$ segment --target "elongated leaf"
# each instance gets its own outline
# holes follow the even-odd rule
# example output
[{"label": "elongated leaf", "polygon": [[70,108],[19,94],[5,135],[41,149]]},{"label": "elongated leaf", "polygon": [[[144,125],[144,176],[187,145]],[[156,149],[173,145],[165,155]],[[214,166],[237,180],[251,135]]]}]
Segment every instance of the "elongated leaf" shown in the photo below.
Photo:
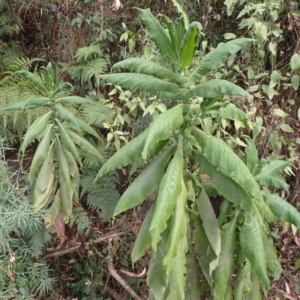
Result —
[{"label": "elongated leaf", "polygon": [[[246,258],[242,260],[242,261],[238,266],[237,271],[235,285],[233,292],[233,296],[235,300],[245,299],[244,295],[248,294],[251,290],[252,285],[251,280],[252,267],[250,261]],[[242,255],[240,251],[239,256]]]},{"label": "elongated leaf", "polygon": [[252,200],[248,193],[243,189],[234,181],[230,178],[218,171],[216,167],[209,163],[207,159],[200,153],[197,151],[192,151],[193,157],[200,166],[201,170],[205,173],[210,177],[212,186],[217,190],[219,194],[223,195],[226,199],[236,205],[238,205],[246,211],[254,213],[255,212],[255,208]]},{"label": "elongated leaf", "polygon": [[203,57],[194,72],[189,76],[189,81],[194,82],[211,71],[216,69],[220,67],[231,55],[236,53],[243,48],[251,44],[253,41],[252,39],[242,38],[240,39],[232,40],[224,44],[219,45],[216,49],[213,50]]},{"label": "elongated leaf", "polygon": [[261,283],[263,288],[266,293],[269,288],[269,280],[267,274],[267,265],[266,254],[264,246],[265,233],[262,225],[251,214],[246,212],[245,215],[245,221],[241,229],[240,234],[240,242],[243,253],[248,258],[252,265],[253,269]]},{"label": "elongated leaf", "polygon": [[104,159],[97,149],[89,142],[85,139],[79,135],[74,132],[70,130],[66,130],[66,131],[75,144],[77,144],[80,148],[89,153],[94,155],[99,158],[103,163]]},{"label": "elongated leaf", "polygon": [[97,174],[95,181],[99,178],[112,171],[128,165],[132,163],[141,157],[141,154],[144,147],[144,145],[148,135],[149,129],[146,129],[146,130],[128,143],[120,149],[107,161],[104,164]]},{"label": "elongated leaf", "polygon": [[181,67],[182,68],[190,66],[194,57],[195,52],[198,46],[199,36],[200,32],[202,29],[201,23],[197,22],[192,22],[182,41],[181,42],[180,57],[180,61]]},{"label": "elongated leaf", "polygon": [[164,15],[164,20],[168,29],[169,36],[171,40],[173,46],[175,50],[178,61],[180,57],[180,55],[179,57],[180,47],[180,43],[176,28],[174,23],[171,19]]},{"label": "elongated leaf", "polygon": [[71,196],[68,191],[67,186],[64,185],[64,180],[63,175],[61,171],[63,170],[59,169],[59,176],[60,190],[60,194],[62,202],[61,204],[64,217],[63,221],[67,223],[69,219],[72,215],[72,211],[73,205]]},{"label": "elongated leaf", "polygon": [[69,104],[75,105],[92,104],[96,104],[92,100],[85,98],[77,96],[66,96],[68,97],[59,98],[55,100],[56,103]]},{"label": "elongated leaf", "polygon": [[[177,200],[174,211],[169,224],[170,228],[170,234],[168,240],[167,248],[167,252],[165,257],[163,263],[165,267],[167,279],[168,280],[170,275],[171,269],[174,273],[173,266],[175,268],[177,260],[181,260],[177,266],[177,267],[182,269],[181,262],[185,263],[185,256],[188,249],[187,246],[187,217],[185,208],[188,194],[185,184],[182,177],[181,184],[181,192]],[[181,283],[179,284],[178,279],[181,278],[179,273],[175,273],[176,274],[171,275],[170,282],[170,286],[172,281],[172,275],[174,279],[179,286],[176,290],[180,289],[179,294],[181,296],[184,289],[185,284]],[[176,270],[176,271],[180,272],[183,270]],[[182,248],[178,247],[181,244]],[[180,253],[181,250],[184,253]],[[186,272],[184,272],[180,275],[182,275]],[[171,294],[171,288],[170,291]]]},{"label": "elongated leaf", "polygon": [[186,78],[150,60],[142,58],[130,58],[117,63],[112,67],[115,68],[121,68],[130,69],[138,73],[144,74],[146,75],[150,75],[157,78],[164,79],[172,79],[178,83],[182,83],[186,82]]},{"label": "elongated leaf", "polygon": [[82,130],[91,135],[95,137],[99,140],[102,141],[102,140],[98,133],[87,123],[83,120],[79,118],[75,117],[75,119],[78,125]]},{"label": "elongated leaf", "polygon": [[33,73],[28,71],[22,70],[21,71],[17,71],[16,74],[19,74],[25,77],[30,80],[33,84],[40,88],[48,97],[49,95],[49,91],[46,86],[43,82],[40,77]]},{"label": "elongated leaf", "polygon": [[147,277],[147,283],[149,287],[150,291],[150,300],[151,298],[151,294],[153,295],[153,299],[158,300],[162,300],[164,296],[167,284],[167,280],[163,262],[167,249],[167,242],[169,234],[168,228],[162,235],[162,237],[158,245],[156,253],[152,257],[149,267]]},{"label": "elongated leaf", "polygon": [[50,125],[47,130],[46,133],[36,149],[34,156],[31,163],[30,170],[28,176],[28,178],[31,183],[33,182],[33,178],[36,173],[39,169],[40,166],[45,160],[48,155],[48,152],[50,148],[50,144],[52,135],[52,131],[53,125]]},{"label": "elongated leaf", "polygon": [[119,201],[115,209],[114,216],[118,215],[120,213],[136,206],[140,204],[150,195],[157,189],[162,178],[165,172],[165,169],[170,160],[171,157],[174,153],[176,147],[169,147],[154,160],[150,163],[148,167],[143,170],[140,174],[127,189],[122,196]]},{"label": "elongated leaf", "polygon": [[232,179],[251,196],[259,201],[263,201],[260,189],[255,179],[247,167],[243,162],[233,151],[227,144],[220,139],[209,135],[198,129],[194,127],[193,133],[197,141],[201,148],[201,151],[210,164],[217,168],[217,170],[226,176]]},{"label": "elongated leaf", "polygon": [[275,216],[281,221],[290,223],[297,227],[299,230],[300,228],[300,214],[296,208],[283,199],[277,194],[265,194],[264,197],[267,204]]},{"label": "elongated leaf", "polygon": [[180,64],[176,54],[176,50],[174,49],[173,45],[168,36],[158,21],[153,15],[150,10],[151,9],[139,9],[140,8],[137,9],[142,20],[156,45],[161,51],[167,57],[174,63]]},{"label": "elongated leaf", "polygon": [[76,127],[79,129],[80,129],[80,127],[78,123],[76,118],[73,113],[66,108],[61,106],[62,105],[57,105],[53,107],[55,108],[54,109],[58,114],[59,118],[64,121],[70,122],[71,123]]},{"label": "elongated leaf", "polygon": [[253,300],[253,299],[257,300],[261,300],[262,298],[260,289],[260,285],[258,279],[259,279],[257,275],[253,272],[252,271],[251,278],[251,289],[249,293],[243,298],[246,300]]},{"label": "elongated leaf", "polygon": [[73,87],[72,84],[69,83],[69,82],[65,82],[63,83],[51,94],[51,98],[52,98],[57,94],[64,90],[69,89],[71,89]]},{"label": "elongated leaf", "polygon": [[153,216],[156,206],[154,201],[151,206],[146,215],[139,232],[137,237],[135,241],[134,247],[131,254],[132,262],[135,263],[144,253],[147,249],[151,247],[151,237],[149,229]]},{"label": "elongated leaf", "polygon": [[236,224],[237,216],[231,222],[227,223],[222,227],[221,232],[221,252],[219,260],[219,264],[215,271],[214,270],[213,275],[214,287],[213,292],[216,299],[224,299],[226,294],[227,289],[230,284],[231,277],[234,266],[234,259],[233,257],[236,246]]},{"label": "elongated leaf", "polygon": [[74,157],[71,152],[67,151],[66,150],[66,155],[69,169],[71,177],[72,182],[73,196],[73,200],[77,202],[78,204],[79,200],[79,196],[80,180],[80,176],[78,166],[76,161]]},{"label": "elongated leaf", "polygon": [[256,171],[256,170],[259,164],[258,151],[253,140],[247,139],[246,141],[248,146],[245,151],[246,152],[247,166],[248,168],[255,177]]},{"label": "elongated leaf", "polygon": [[221,250],[221,238],[220,231],[217,219],[210,201],[204,189],[200,185],[201,190],[198,196],[197,203],[199,213],[205,233],[212,248],[214,252],[216,257],[214,261],[210,262],[210,276],[217,266],[219,261],[219,257]]},{"label": "elongated leaf", "polygon": [[211,98],[219,97],[225,95],[238,95],[252,99],[253,97],[246,91],[240,87],[226,80],[220,79],[213,79],[206,82],[200,84],[195,87],[190,89],[187,91],[183,92],[180,96],[184,99],[188,99],[192,97],[196,97]]},{"label": "elongated leaf", "polygon": [[60,141],[63,145],[74,157],[77,162],[81,165],[82,165],[82,162],[77,148],[73,141],[70,137],[68,133],[61,123],[56,119],[57,120],[55,120],[58,126],[59,132],[59,139]]},{"label": "elongated leaf", "polygon": [[245,112],[244,112],[232,103],[230,103],[225,106],[226,107],[221,107],[217,112],[222,118],[232,120],[239,120],[243,122],[248,119],[248,118]]},{"label": "elongated leaf", "polygon": [[20,147],[20,151],[24,154],[29,144],[35,140],[38,136],[44,132],[47,126],[50,119],[53,115],[53,113],[54,112],[50,111],[49,112],[39,117],[32,123],[30,127],[27,131],[25,135],[22,143]]},{"label": "elongated leaf", "polygon": [[156,208],[151,224],[150,228],[150,232],[152,240],[152,248],[155,253],[157,249],[157,245],[161,238],[161,233],[164,232],[167,227],[167,222],[173,213],[174,208],[176,204],[177,200],[180,195],[182,191],[182,186],[181,184],[183,168],[183,158],[182,141],[179,141],[176,152],[173,158],[169,164],[166,172],[161,181],[157,198]]},{"label": "elongated leaf", "polygon": [[177,94],[183,91],[177,84],[171,83],[166,80],[161,79],[151,76],[139,73],[120,73],[116,74],[111,74],[101,75],[101,78],[107,82],[124,87],[125,88],[135,91],[141,91],[148,92],[146,91],[159,92],[167,92],[173,94]]},{"label": "elongated leaf", "polygon": [[33,208],[34,212],[37,212],[46,205],[51,195],[53,189],[53,185],[55,177],[54,173],[53,148],[52,146],[48,152],[48,153],[47,157],[42,166],[38,176],[33,195]]},{"label": "elongated leaf", "polygon": [[267,268],[268,274],[274,278],[275,280],[279,280],[282,270],[281,264],[277,256],[277,252],[273,242],[272,238],[267,238],[269,237],[265,236],[265,241],[264,246],[265,244],[265,250],[267,254]]},{"label": "elongated leaf", "polygon": [[150,125],[148,130],[148,134],[142,154],[142,158],[146,160],[148,156],[150,151],[154,146],[156,144],[160,141],[169,139],[173,132],[181,126],[184,122],[183,113],[185,106],[181,105],[178,105],[174,107],[159,115]]},{"label": "elongated leaf", "polygon": [[177,9],[178,11],[181,15],[184,22],[185,29],[188,30],[189,26],[190,26],[189,19],[187,14],[180,4],[177,0],[171,0],[174,5]]},{"label": "elongated leaf", "polygon": [[50,207],[45,215],[44,219],[46,228],[49,228],[54,225],[54,223],[61,209],[61,204],[60,191],[59,189],[56,193],[54,200]]},{"label": "elongated leaf", "polygon": [[31,109],[35,108],[40,107],[49,103],[50,99],[47,97],[32,96],[27,99],[23,101],[16,103],[4,108],[5,109],[1,110],[1,113],[7,111],[18,110]]},{"label": "elongated leaf", "polygon": [[261,169],[259,174],[255,176],[255,178],[259,184],[267,186],[271,186],[287,190],[289,189],[289,186],[282,177],[282,173],[284,169],[290,165],[290,162],[279,160],[272,160],[270,161],[265,163]]},{"label": "elongated leaf", "polygon": [[[185,299],[185,295],[186,273],[187,272],[186,265],[186,254],[188,249],[186,235],[184,238],[178,241],[176,249],[176,256],[174,257],[172,269],[170,274],[168,291],[169,290],[168,297],[167,295],[166,300],[181,300]],[[172,237],[172,234],[170,234],[170,237]],[[167,257],[168,253],[166,256]],[[165,261],[166,257],[164,260]]]}]

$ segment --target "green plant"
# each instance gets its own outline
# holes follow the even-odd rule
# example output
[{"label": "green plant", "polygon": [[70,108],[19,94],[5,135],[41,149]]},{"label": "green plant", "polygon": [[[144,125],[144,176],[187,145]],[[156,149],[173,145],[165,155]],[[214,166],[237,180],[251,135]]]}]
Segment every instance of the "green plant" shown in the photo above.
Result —
[{"label": "green plant", "polygon": [[100,137],[96,131],[79,117],[76,116],[68,109],[78,105],[94,103],[90,100],[76,96],[66,96],[72,87],[70,83],[66,82],[60,82],[58,71],[49,63],[40,74],[34,73],[27,71],[20,71],[16,73],[23,76],[34,86],[36,94],[23,101],[7,107],[2,111],[41,109],[43,113],[31,124],[24,136],[19,152],[24,154],[29,145],[37,139],[38,143],[31,165],[28,177],[31,183],[37,173],[38,174],[33,195],[33,210],[37,212],[44,207],[50,207],[45,217],[45,222],[47,227],[53,225],[61,209],[64,216],[64,221],[68,222],[72,214],[73,203],[79,203],[79,192],[80,182],[79,169],[78,165],[82,167],[82,158],[79,153],[79,148],[84,152],[90,153],[100,160],[104,159],[93,145],[81,135],[88,134],[101,141]]},{"label": "green plant", "polygon": [[[148,272],[147,282],[150,289],[150,299],[199,299],[208,286],[213,297],[218,300],[231,298],[238,299],[261,299],[260,288],[266,294],[270,287],[269,276],[278,279],[282,268],[276,254],[276,250],[270,237],[269,224],[278,220],[291,223],[300,229],[300,216],[298,210],[274,193],[270,193],[268,186],[287,190],[288,186],[281,175],[289,166],[288,162],[277,160],[259,160],[257,150],[254,143],[250,138],[246,139],[247,147],[244,155],[240,150],[238,155],[221,138],[213,136],[214,130],[208,130],[205,121],[207,116],[220,116],[229,120],[240,120],[251,135],[246,114],[234,105],[232,98],[223,99],[223,95],[238,95],[251,98],[251,95],[235,84],[224,80],[210,78],[210,74],[234,54],[252,42],[248,39],[238,39],[222,44],[202,57],[194,66],[193,59],[202,25],[196,22],[190,24],[184,11],[176,27],[170,19],[164,16],[164,20],[167,30],[165,31],[149,10],[138,9],[141,18],[160,51],[167,68],[152,61],[140,58],[131,58],[116,64],[113,68],[128,68],[135,72],[103,75],[100,77],[109,82],[126,88],[143,92],[152,92],[168,104],[168,109],[156,117],[148,128],[115,153],[99,170],[96,179],[100,178],[109,172],[133,164],[135,168],[148,163],[144,169],[126,190],[119,201],[114,212],[115,216],[142,203],[146,198],[157,191],[157,196],[146,216],[135,243],[132,255],[133,262],[137,261],[149,247],[153,252]],[[217,218],[214,210],[216,197],[222,198],[222,203]]]}]

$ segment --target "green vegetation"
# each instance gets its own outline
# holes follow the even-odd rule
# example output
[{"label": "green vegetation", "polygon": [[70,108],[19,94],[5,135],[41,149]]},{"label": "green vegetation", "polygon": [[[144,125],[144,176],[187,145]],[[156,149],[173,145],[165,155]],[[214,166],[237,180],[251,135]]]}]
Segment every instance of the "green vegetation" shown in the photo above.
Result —
[{"label": "green vegetation", "polygon": [[[297,95],[299,88],[300,54],[296,30],[300,28],[299,4],[292,1],[230,1],[202,4],[197,1],[171,1],[168,5],[139,3],[140,8],[132,1],[124,7],[116,0],[112,11],[111,1],[88,1],[72,3],[61,1],[56,3],[13,1],[12,9],[0,1],[3,26],[1,30],[0,99],[1,154],[0,249],[0,298],[7,299],[118,299],[126,297],[132,299],[216,299],[279,299],[283,296],[300,295],[300,282],[291,282],[292,290],[281,275],[287,264],[298,273],[300,256],[296,251],[285,259],[287,245],[280,247],[280,236],[286,234],[298,244],[297,230],[300,229],[298,163],[300,141],[297,135],[300,117]],[[39,35],[32,37],[32,28],[39,28]],[[278,281],[280,288],[274,290],[272,281]]]}]

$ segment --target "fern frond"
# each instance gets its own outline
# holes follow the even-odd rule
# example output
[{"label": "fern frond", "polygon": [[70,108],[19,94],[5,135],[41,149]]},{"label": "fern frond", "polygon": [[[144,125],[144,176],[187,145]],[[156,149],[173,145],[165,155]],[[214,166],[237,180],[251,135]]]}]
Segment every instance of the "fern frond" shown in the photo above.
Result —
[{"label": "fern frond", "polygon": [[87,215],[87,212],[81,207],[74,207],[73,210],[73,215],[69,222],[69,225],[72,226],[75,224],[77,225],[77,230],[79,234],[83,234],[84,233],[86,229],[90,228],[91,223]]},{"label": "fern frond", "polygon": [[88,169],[83,173],[81,181],[82,187],[82,195],[87,193],[87,203],[90,208],[96,210],[101,210],[103,218],[110,218],[113,216],[114,210],[118,201],[120,197],[117,187],[119,181],[117,173],[110,173],[105,177],[101,177],[94,185],[94,179],[96,175],[95,169]]},{"label": "fern frond", "polygon": [[115,116],[115,111],[110,107],[106,101],[102,100],[101,100],[93,105],[84,105],[82,108],[81,112],[82,116],[87,123],[91,125],[94,125],[99,127],[103,127],[103,123],[106,122],[113,122],[113,120]]},{"label": "fern frond", "polygon": [[100,55],[100,49],[98,45],[93,45],[92,43],[92,45],[85,47],[80,48],[76,51],[76,55],[75,55],[77,63],[82,63],[92,59],[94,59]]},{"label": "fern frond", "polygon": [[105,59],[101,58],[97,58],[95,59],[90,61],[86,66],[82,68],[81,83],[83,83],[87,81],[92,79],[93,75],[95,77],[98,84],[99,86],[99,83],[100,75],[104,73],[107,69],[108,63]]}]

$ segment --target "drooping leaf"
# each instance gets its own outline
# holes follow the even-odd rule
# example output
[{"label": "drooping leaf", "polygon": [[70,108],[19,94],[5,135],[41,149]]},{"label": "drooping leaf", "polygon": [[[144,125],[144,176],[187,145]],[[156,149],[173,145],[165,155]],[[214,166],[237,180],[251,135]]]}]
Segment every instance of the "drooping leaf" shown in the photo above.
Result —
[{"label": "drooping leaf", "polygon": [[97,149],[89,142],[87,140],[76,133],[72,131],[67,129],[66,131],[67,133],[73,141],[76,144],[83,150],[98,157],[100,161],[104,161],[104,159]]},{"label": "drooping leaf", "polygon": [[246,153],[247,166],[251,173],[255,176],[257,167],[258,167],[259,163],[258,153],[257,149],[253,140],[249,139],[246,140],[247,144],[247,147],[245,151]]},{"label": "drooping leaf", "polygon": [[217,112],[222,118],[230,120],[238,120],[242,122],[245,122],[248,118],[245,112],[244,112],[235,105],[231,103],[230,103],[225,106],[217,110]]},{"label": "drooping leaf", "polygon": [[194,57],[195,52],[198,46],[199,37],[200,31],[201,33],[202,28],[201,24],[198,22],[192,22],[182,41],[181,40],[180,56],[180,60],[181,68],[182,68],[190,66]]},{"label": "drooping leaf", "polygon": [[52,129],[53,125],[50,125],[47,130],[46,133],[43,138],[40,142],[36,150],[33,158],[31,163],[30,170],[28,176],[28,178],[31,183],[33,182],[33,178],[36,173],[39,169],[40,166],[45,160],[48,155],[48,152],[50,148],[50,144],[52,133]]},{"label": "drooping leaf", "polygon": [[189,19],[187,14],[180,4],[177,0],[171,0],[174,5],[177,9],[180,14],[181,14],[183,21],[185,29],[188,30],[189,26],[190,26]]},{"label": "drooping leaf", "polygon": [[193,97],[213,98],[222,96],[227,95],[239,95],[248,98],[252,99],[253,97],[246,91],[242,88],[226,80],[220,79],[213,79],[206,82],[200,84],[188,90],[181,93],[180,97],[184,99],[189,99]]},{"label": "drooping leaf", "polygon": [[258,279],[259,279],[257,275],[253,272],[252,273],[250,278],[251,280],[251,289],[249,293],[243,298],[246,300],[254,300],[252,299],[260,300],[262,299],[261,295],[260,286]]},{"label": "drooping leaf", "polygon": [[49,91],[44,83],[39,76],[31,72],[24,70],[20,70],[22,71],[17,71],[16,74],[19,74],[27,78],[28,79],[42,91],[48,96],[49,96]]},{"label": "drooping leaf", "polygon": [[51,97],[52,98],[57,94],[65,90],[70,89],[73,87],[72,84],[71,84],[68,82],[63,82],[63,83],[59,85],[57,89],[52,92]]},{"label": "drooping leaf", "polygon": [[232,55],[236,53],[243,48],[251,44],[254,40],[246,38],[242,38],[240,39],[232,40],[224,44],[219,45],[218,47],[207,54],[203,57],[195,70],[189,77],[189,81],[194,82],[211,71],[218,68]]},{"label": "drooping leaf", "polygon": [[289,166],[291,162],[280,160],[272,160],[268,162],[265,162],[259,173],[255,177],[258,183],[262,184],[261,185],[277,187],[288,191],[289,187],[289,186],[285,181],[282,176],[283,170]]},{"label": "drooping leaf", "polygon": [[150,75],[154,77],[162,79],[167,79],[165,78],[171,79],[179,83],[183,83],[186,82],[186,78],[150,60],[142,58],[130,58],[125,60],[124,60],[115,64],[112,68],[121,68],[130,69],[138,73],[144,74],[146,75]]},{"label": "drooping leaf", "polygon": [[61,209],[61,204],[60,191],[59,189],[56,193],[54,200],[51,205],[46,214],[45,215],[44,220],[46,228],[49,228],[54,225],[54,223]]},{"label": "drooping leaf", "polygon": [[95,103],[92,100],[85,98],[77,96],[69,96],[65,97],[59,98],[55,100],[55,103],[69,104],[74,105],[93,104]]},{"label": "drooping leaf", "polygon": [[79,196],[80,182],[80,176],[78,166],[76,161],[74,157],[71,152],[67,151],[65,151],[66,156],[68,164],[70,174],[72,182],[73,196],[73,200],[77,202],[78,204],[79,200]]},{"label": "drooping leaf", "polygon": [[265,194],[264,197],[267,204],[275,216],[281,221],[290,223],[297,227],[299,230],[300,228],[300,214],[296,208],[285,200],[281,198],[278,194]]},{"label": "drooping leaf", "polygon": [[273,242],[272,238],[267,238],[269,237],[265,236],[265,241],[264,246],[265,244],[265,250],[267,254],[267,268],[268,274],[274,278],[275,280],[279,280],[282,270],[281,264],[277,256],[277,252]]},{"label": "drooping leaf", "polygon": [[184,121],[183,114],[185,107],[184,105],[177,105],[156,117],[154,121],[150,125],[148,129],[148,135],[142,153],[142,158],[146,160],[150,151],[154,146],[156,144],[160,141],[169,139],[173,132],[177,129],[182,125]]},{"label": "drooping leaf", "polygon": [[162,53],[166,56],[174,63],[180,64],[179,63],[179,61],[177,57],[176,52],[170,39],[158,21],[153,15],[150,10],[151,9],[141,9],[137,8],[138,12],[150,35],[153,40],[158,48],[160,49]]},{"label": "drooping leaf", "polygon": [[29,144],[35,140],[38,136],[44,132],[47,126],[49,121],[53,114],[52,110],[47,113],[39,117],[32,123],[30,127],[27,131],[25,135],[22,143],[20,147],[20,151],[24,154]]},{"label": "drooping leaf", "polygon": [[114,215],[115,216],[122,212],[134,207],[140,204],[150,195],[157,189],[162,178],[165,172],[165,169],[170,160],[171,157],[174,153],[176,147],[169,147],[147,166],[126,190],[120,199],[117,205],[115,210]]},{"label": "drooping leaf", "polygon": [[80,129],[80,127],[78,123],[77,124],[77,120],[72,112],[65,107],[64,107],[60,105],[56,105],[53,107],[56,112],[57,112],[60,119],[64,121],[69,122],[75,126],[76,128]]},{"label": "drooping leaf", "polygon": [[45,105],[49,102],[49,98],[47,97],[42,97],[32,96],[27,99],[23,101],[18,102],[8,106],[1,110],[1,113],[8,111],[16,110],[20,110],[37,108],[41,106]]},{"label": "drooping leaf", "polygon": [[152,76],[139,73],[120,73],[116,74],[111,74],[101,75],[101,78],[107,82],[124,87],[125,88],[135,91],[151,92],[167,92],[173,94],[177,94],[185,90],[177,85],[166,80],[160,79]]},{"label": "drooping leaf", "polygon": [[81,165],[82,165],[81,159],[77,148],[76,146],[70,137],[66,130],[60,122],[56,119],[55,121],[56,121],[59,131],[59,139],[60,141],[69,152],[72,153],[72,154],[77,162]]},{"label": "drooping leaf", "polygon": [[115,153],[111,158],[106,161],[99,171],[97,175],[95,180],[112,171],[128,165],[132,163],[136,160],[140,158],[144,147],[144,145],[148,135],[149,129],[146,129],[146,130],[136,137],[129,142]]},{"label": "drooping leaf", "polygon": [[149,229],[153,216],[156,207],[155,203],[152,203],[152,204],[146,215],[139,232],[137,237],[135,241],[134,247],[131,254],[132,262],[135,263],[144,253],[147,249],[151,247],[151,238]]},{"label": "drooping leaf", "polygon": [[[168,240],[167,248],[167,252],[163,262],[166,272],[167,280],[169,279],[170,273],[177,261],[178,260],[185,262],[185,257],[187,250],[187,222],[186,209],[185,209],[188,193],[184,182],[182,177],[181,184],[181,192],[179,196],[175,205],[174,212],[170,220],[169,226],[170,234]],[[179,273],[173,274],[173,278],[180,287],[180,294],[181,296],[184,289],[184,284],[178,282]],[[182,268],[182,264],[179,264],[176,266]],[[170,286],[172,281],[172,278],[170,278]],[[177,246],[181,244],[182,248]],[[183,270],[176,270],[176,271],[180,272]],[[180,253],[181,250],[184,253]],[[185,273],[183,271],[182,275]],[[178,290],[179,287],[175,289]]]},{"label": "drooping leaf", "polygon": [[197,204],[200,216],[205,233],[212,248],[215,254],[215,260],[210,263],[210,276],[217,266],[219,261],[219,257],[221,250],[221,238],[220,231],[217,219],[210,201],[204,189],[200,186],[201,189],[198,196],[197,200]]},{"label": "drooping leaf", "polygon": [[[169,292],[165,300],[181,300],[185,299],[186,271],[187,273],[186,264],[186,253],[188,249],[186,235],[183,239],[179,240],[177,244],[176,255],[173,260],[172,269],[169,278],[169,284],[168,288]],[[172,237],[172,234],[169,235]],[[167,257],[169,251],[166,256]]]},{"label": "drooping leaf", "polygon": [[34,212],[37,212],[46,205],[52,193],[54,185],[54,181],[55,177],[54,172],[53,148],[52,146],[48,152],[48,153],[47,157],[42,166],[37,179],[33,195],[33,208]]},{"label": "drooping leaf", "polygon": [[216,269],[214,270],[213,275],[214,286],[213,293],[216,299],[224,299],[226,294],[227,289],[230,284],[231,277],[234,266],[234,253],[236,246],[236,228],[237,214],[231,222],[224,224],[221,230],[221,251],[219,259],[219,263]]},{"label": "drooping leaf", "polygon": [[201,151],[210,164],[217,168],[217,170],[226,176],[232,179],[251,196],[259,201],[263,201],[260,189],[255,179],[247,167],[243,162],[233,151],[227,144],[220,139],[213,136],[207,134],[195,127],[194,126],[193,133],[197,141],[201,148]]},{"label": "drooping leaf", "polygon": [[265,249],[264,244],[265,234],[263,226],[258,220],[249,213],[247,211],[245,214],[245,219],[244,223],[241,228],[240,235],[240,242],[242,250],[244,254],[249,260],[252,264],[253,270],[259,279],[262,285],[264,291],[267,292],[269,288],[269,281],[267,273],[267,262]]},{"label": "drooping leaf", "polygon": [[156,204],[156,208],[151,224],[150,228],[150,232],[152,240],[152,248],[155,253],[157,249],[157,245],[161,238],[161,233],[164,232],[167,227],[167,222],[173,213],[174,208],[179,197],[182,191],[182,187],[181,182],[183,174],[183,158],[182,139],[178,144],[177,149],[174,156],[169,164],[166,172],[161,181],[157,198]]},{"label": "drooping leaf", "polygon": [[75,119],[78,125],[82,130],[91,135],[95,137],[99,140],[102,141],[102,140],[98,133],[87,123],[83,120],[79,118],[75,117]]}]

